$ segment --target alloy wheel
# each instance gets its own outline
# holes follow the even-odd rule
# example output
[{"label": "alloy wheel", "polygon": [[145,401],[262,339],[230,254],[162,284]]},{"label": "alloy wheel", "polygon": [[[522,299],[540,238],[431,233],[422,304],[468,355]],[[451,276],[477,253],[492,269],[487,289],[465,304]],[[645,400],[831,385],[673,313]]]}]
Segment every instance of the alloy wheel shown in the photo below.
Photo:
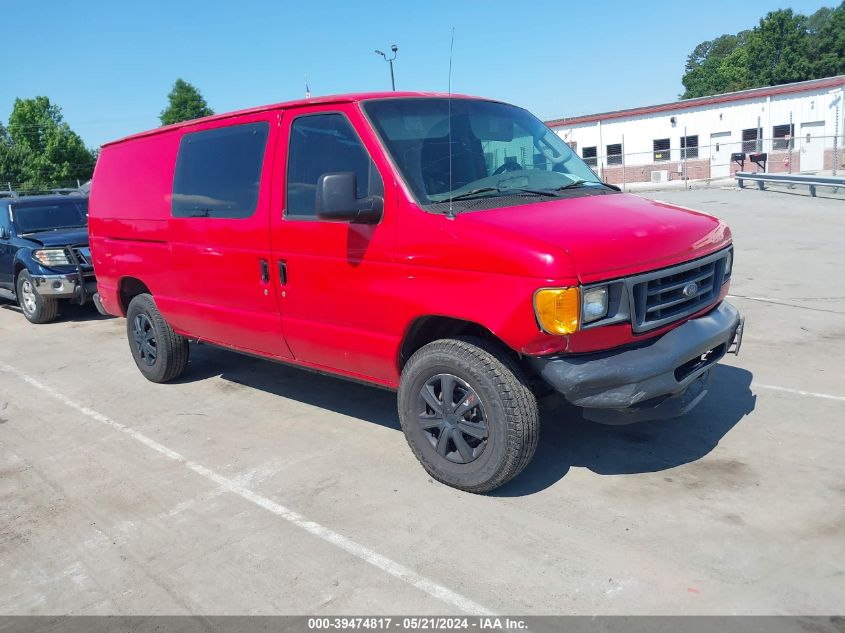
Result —
[{"label": "alloy wheel", "polygon": [[21,308],[28,314],[33,314],[36,310],[37,307],[35,295],[35,291],[30,280],[26,279],[21,283]]}]

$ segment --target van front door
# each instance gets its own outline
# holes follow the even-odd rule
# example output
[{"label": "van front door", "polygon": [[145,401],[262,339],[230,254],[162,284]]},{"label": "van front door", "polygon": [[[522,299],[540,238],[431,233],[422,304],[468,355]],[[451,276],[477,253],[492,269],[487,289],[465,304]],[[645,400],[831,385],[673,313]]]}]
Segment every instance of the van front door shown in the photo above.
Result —
[{"label": "van front door", "polygon": [[[361,114],[353,104],[317,106],[286,114],[285,135],[280,141],[275,180],[286,185],[276,189],[273,214],[272,245],[275,270],[280,272],[280,306],[286,338],[296,359],[317,368],[324,368],[377,382],[388,383],[395,381],[397,340],[401,333],[391,331],[391,288],[395,283],[396,267],[392,265],[392,210],[395,203],[394,188],[388,165]],[[356,177],[358,199],[377,194],[384,197],[384,213],[378,225],[318,220],[315,211],[315,192],[318,179],[324,173],[353,172]]]},{"label": "van front door", "polygon": [[166,312],[173,326],[203,340],[267,356],[290,358],[291,354],[284,339],[276,295],[278,287],[271,262],[269,220],[274,150],[281,112],[263,112],[233,120],[215,121],[190,127],[181,138],[174,174],[170,224],[173,295],[166,298]]}]

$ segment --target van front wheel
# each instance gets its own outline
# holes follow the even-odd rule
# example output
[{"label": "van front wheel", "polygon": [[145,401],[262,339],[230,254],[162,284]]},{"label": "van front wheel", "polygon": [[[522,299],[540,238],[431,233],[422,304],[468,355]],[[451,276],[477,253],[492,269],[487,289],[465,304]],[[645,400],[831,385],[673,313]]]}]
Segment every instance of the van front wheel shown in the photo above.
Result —
[{"label": "van front wheel", "polygon": [[402,373],[398,396],[399,415],[404,434],[414,454],[433,478],[452,487],[475,493],[489,492],[509,481],[525,468],[533,456],[539,437],[538,404],[520,369],[506,351],[484,340],[471,337],[436,340],[412,354]]},{"label": "van front wheel", "polygon": [[147,379],[156,383],[169,382],[182,374],[187,366],[189,355],[189,345],[187,339],[175,333],[159,312],[151,295],[141,294],[132,299],[127,310],[127,335],[133,357],[138,368]]}]

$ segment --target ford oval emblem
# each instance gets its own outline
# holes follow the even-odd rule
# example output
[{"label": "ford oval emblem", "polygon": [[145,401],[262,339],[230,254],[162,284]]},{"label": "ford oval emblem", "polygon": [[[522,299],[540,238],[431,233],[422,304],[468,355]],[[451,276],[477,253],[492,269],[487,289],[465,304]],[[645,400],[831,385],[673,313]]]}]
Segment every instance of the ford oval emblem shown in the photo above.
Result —
[{"label": "ford oval emblem", "polygon": [[698,291],[698,285],[694,282],[690,282],[684,286],[682,290],[682,294],[687,298],[691,298],[695,296]]}]

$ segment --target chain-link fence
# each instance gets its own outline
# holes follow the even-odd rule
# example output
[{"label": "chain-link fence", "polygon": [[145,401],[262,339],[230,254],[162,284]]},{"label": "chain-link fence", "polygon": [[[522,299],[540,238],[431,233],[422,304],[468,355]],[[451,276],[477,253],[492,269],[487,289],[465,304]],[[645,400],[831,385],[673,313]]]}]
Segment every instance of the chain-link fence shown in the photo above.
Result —
[{"label": "chain-link fence", "polygon": [[42,182],[35,183],[29,182],[24,183],[8,181],[0,181],[0,196],[4,193],[14,192],[19,195],[51,193],[52,191],[61,190],[78,189],[84,184],[81,180],[75,179],[60,179],[58,180],[46,180]]},{"label": "chain-link fence", "polygon": [[594,147],[574,148],[601,179],[612,184],[659,183],[689,180],[716,180],[733,178],[737,171],[766,171],[770,173],[812,173],[845,174],[845,138],[808,134],[721,142],[717,136],[705,145],[699,145],[697,137],[684,137],[691,141],[687,147],[672,147],[655,141],[651,151],[624,152],[624,143],[606,146],[604,154],[597,155]]}]

